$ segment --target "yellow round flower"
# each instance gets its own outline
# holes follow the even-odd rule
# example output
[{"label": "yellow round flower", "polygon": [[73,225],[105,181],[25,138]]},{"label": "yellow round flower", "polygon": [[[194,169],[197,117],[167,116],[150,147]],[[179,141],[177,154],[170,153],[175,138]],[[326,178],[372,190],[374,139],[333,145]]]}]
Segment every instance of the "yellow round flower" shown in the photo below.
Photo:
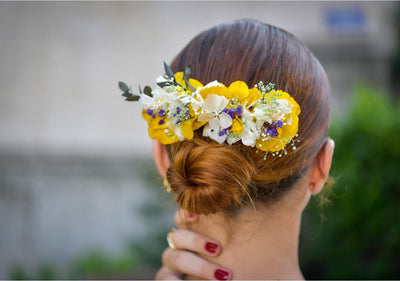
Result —
[{"label": "yellow round flower", "polygon": [[237,117],[232,121],[232,125],[231,132],[236,135],[240,135],[244,130],[242,120]]},{"label": "yellow round flower", "polygon": [[227,99],[229,100],[230,99],[230,95],[229,94],[228,89],[224,84],[217,82],[211,82],[204,87],[199,90],[199,93],[205,101],[207,99],[208,95],[212,94],[214,95],[223,96]]},{"label": "yellow round flower", "polygon": [[143,117],[147,122],[149,126],[148,128],[148,132],[151,139],[154,139],[165,145],[174,143],[178,141],[179,141],[179,139],[176,135],[174,131],[169,128],[168,124],[169,120],[167,118],[161,117],[155,114],[153,115],[149,115],[149,111],[145,109],[143,109],[142,114]]},{"label": "yellow round flower", "polygon": [[255,87],[251,89],[249,89],[246,83],[242,81],[236,81],[232,83],[231,84],[228,89],[229,93],[231,99],[237,99],[238,103],[242,105],[247,105],[247,106],[252,104],[257,100],[262,98],[262,95],[260,91]]},{"label": "yellow round flower", "polygon": [[[183,87],[190,93],[192,93],[192,89],[190,87],[186,87],[185,81],[183,80],[184,76],[184,73],[182,72],[178,72],[174,74],[175,80],[175,81]],[[190,84],[191,85],[196,89],[200,87],[203,87],[203,84],[197,80],[195,79],[190,78],[188,81]]]},{"label": "yellow round flower", "polygon": [[277,136],[273,136],[261,137],[257,139],[256,143],[256,147],[262,151],[266,151],[275,152],[284,149],[287,144],[294,138],[298,131],[299,114],[301,113],[300,107],[296,101],[287,93],[279,90],[280,91],[275,91],[271,94],[276,96],[277,100],[282,99],[287,100],[292,107],[291,112],[284,115],[284,119],[279,121],[282,121],[282,128],[276,126]]}]

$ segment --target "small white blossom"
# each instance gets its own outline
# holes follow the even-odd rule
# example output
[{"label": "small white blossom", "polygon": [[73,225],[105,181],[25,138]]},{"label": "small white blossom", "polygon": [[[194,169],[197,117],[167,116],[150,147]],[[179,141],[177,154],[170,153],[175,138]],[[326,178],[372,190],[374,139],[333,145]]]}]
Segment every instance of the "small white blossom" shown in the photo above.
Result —
[{"label": "small white blossom", "polygon": [[200,122],[207,121],[214,117],[218,117],[223,110],[227,105],[228,104],[228,100],[223,96],[216,95],[214,94],[209,94],[203,104],[203,109],[202,113],[199,117],[198,119]]},{"label": "small white blossom", "polygon": [[232,120],[228,113],[223,112],[216,117],[215,117],[209,120],[208,124],[206,124],[203,130],[203,136],[209,137],[214,140],[221,144],[222,143],[226,140],[227,136],[227,131],[225,130],[224,132],[224,129],[228,129],[232,124]]}]

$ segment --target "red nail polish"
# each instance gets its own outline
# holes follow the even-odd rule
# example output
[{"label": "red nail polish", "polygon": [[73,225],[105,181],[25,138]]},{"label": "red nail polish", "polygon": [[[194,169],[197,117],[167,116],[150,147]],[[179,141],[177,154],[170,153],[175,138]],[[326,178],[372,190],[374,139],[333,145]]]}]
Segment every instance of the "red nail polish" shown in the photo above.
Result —
[{"label": "red nail polish", "polygon": [[218,249],[218,245],[214,243],[210,242],[207,242],[205,245],[205,247],[206,251],[213,254],[216,253],[217,249]]},{"label": "red nail polish", "polygon": [[214,274],[214,277],[218,280],[228,280],[229,278],[229,273],[221,269],[217,269]]}]

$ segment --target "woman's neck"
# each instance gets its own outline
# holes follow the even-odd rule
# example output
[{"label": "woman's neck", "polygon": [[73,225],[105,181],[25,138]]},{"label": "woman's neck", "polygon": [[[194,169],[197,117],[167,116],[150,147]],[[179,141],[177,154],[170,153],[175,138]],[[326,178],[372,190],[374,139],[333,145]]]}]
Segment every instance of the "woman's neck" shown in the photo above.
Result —
[{"label": "woman's neck", "polygon": [[233,279],[303,279],[298,262],[298,239],[300,227],[301,215],[301,210],[293,206],[284,206],[287,204],[278,204],[267,209],[262,207],[255,210],[248,210],[244,211],[228,224],[221,214],[206,216],[201,216],[199,221],[191,226],[193,230],[221,242],[223,249],[221,254],[217,257],[210,259],[217,263],[231,269],[233,273]]}]

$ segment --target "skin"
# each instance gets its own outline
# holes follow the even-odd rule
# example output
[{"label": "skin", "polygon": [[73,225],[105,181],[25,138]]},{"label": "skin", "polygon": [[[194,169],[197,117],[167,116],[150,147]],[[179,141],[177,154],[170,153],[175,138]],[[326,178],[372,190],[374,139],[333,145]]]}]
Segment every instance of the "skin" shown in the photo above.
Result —
[{"label": "skin", "polygon": [[[226,223],[220,214],[206,216],[202,215],[190,214],[183,210],[179,210],[175,216],[176,225],[180,228],[174,232],[173,239],[176,249],[167,248],[162,255],[163,265],[155,277],[159,280],[175,279],[215,279],[214,272],[220,268],[229,273],[229,279],[304,279],[298,264],[298,240],[302,213],[312,195],[318,194],[322,189],[327,179],[331,165],[334,148],[334,141],[329,139],[323,147],[311,167],[301,179],[296,182],[296,186],[286,193],[281,200],[268,206],[261,205],[256,203],[256,208],[246,209],[230,222],[230,231],[227,230]],[[156,165],[161,175],[165,178],[167,170],[170,164],[167,152],[164,146],[154,140],[153,147],[153,152]],[[204,249],[207,242],[212,242],[218,245],[217,251],[211,254]],[[189,226],[191,230],[185,229]]]}]

